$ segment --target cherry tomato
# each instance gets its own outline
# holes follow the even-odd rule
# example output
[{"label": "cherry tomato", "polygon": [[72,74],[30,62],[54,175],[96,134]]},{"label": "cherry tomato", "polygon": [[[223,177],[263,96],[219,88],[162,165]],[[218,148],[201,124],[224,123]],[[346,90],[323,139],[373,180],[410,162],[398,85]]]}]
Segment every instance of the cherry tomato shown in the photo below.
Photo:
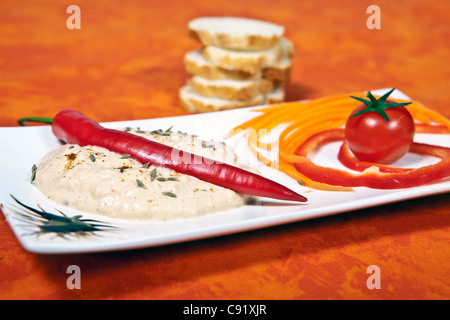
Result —
[{"label": "cherry tomato", "polygon": [[[390,121],[387,121],[381,114],[376,111],[372,111],[360,112],[368,106],[363,104],[356,108],[348,119],[345,126],[345,139],[349,148],[360,161],[374,162],[384,164],[389,164],[399,159],[408,152],[413,141],[415,130],[414,120],[408,110],[402,106],[389,107],[389,103],[399,105],[393,101],[387,100],[383,102],[383,111]],[[359,115],[353,116],[359,112]]]}]

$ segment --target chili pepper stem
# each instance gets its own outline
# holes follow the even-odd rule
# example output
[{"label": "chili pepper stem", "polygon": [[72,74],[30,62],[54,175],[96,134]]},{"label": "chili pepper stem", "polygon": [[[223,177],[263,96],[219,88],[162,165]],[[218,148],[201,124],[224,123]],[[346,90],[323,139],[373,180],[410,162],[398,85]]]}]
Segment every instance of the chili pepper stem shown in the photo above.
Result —
[{"label": "chili pepper stem", "polygon": [[21,118],[18,120],[18,124],[21,126],[26,126],[26,122],[37,122],[47,124],[52,124],[53,122],[53,118],[39,117],[23,117],[25,118]]}]

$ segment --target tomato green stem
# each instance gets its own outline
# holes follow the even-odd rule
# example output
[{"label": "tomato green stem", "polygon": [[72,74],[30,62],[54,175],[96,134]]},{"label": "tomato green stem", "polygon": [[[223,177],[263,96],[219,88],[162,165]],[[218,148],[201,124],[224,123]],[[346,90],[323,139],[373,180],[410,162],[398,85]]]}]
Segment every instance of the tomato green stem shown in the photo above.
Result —
[{"label": "tomato green stem", "polygon": [[52,124],[53,122],[53,118],[37,117],[24,117],[26,118],[21,118],[18,120],[18,124],[22,126],[26,126],[26,122],[37,122],[47,124]]},{"label": "tomato green stem", "polygon": [[353,96],[350,97],[359,101],[363,102],[367,107],[351,116],[349,117],[355,117],[362,114],[369,112],[375,112],[381,115],[385,121],[391,121],[385,111],[385,109],[396,107],[402,107],[411,104],[412,102],[401,103],[389,102],[386,101],[389,96],[395,89],[394,88],[388,92],[378,99],[375,98],[369,90],[367,96],[370,100],[365,99]]}]

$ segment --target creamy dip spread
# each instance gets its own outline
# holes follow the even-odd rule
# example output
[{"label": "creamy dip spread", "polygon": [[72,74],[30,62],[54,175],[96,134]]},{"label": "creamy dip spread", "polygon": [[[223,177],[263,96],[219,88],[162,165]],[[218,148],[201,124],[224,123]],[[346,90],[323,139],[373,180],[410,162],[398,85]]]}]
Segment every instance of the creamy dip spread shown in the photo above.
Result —
[{"label": "creamy dip spread", "polygon": [[[236,193],[231,190],[208,183],[191,176],[178,173],[170,169],[146,165],[132,159],[127,155],[118,154],[101,147],[66,144],[47,154],[37,166],[34,184],[50,199],[83,211],[105,215],[111,217],[134,220],[166,220],[197,217],[241,206],[248,201],[249,197]],[[198,155],[251,170],[238,160],[233,151],[222,142],[205,141],[184,133],[160,130],[145,132],[138,129],[125,128],[125,131]]]}]

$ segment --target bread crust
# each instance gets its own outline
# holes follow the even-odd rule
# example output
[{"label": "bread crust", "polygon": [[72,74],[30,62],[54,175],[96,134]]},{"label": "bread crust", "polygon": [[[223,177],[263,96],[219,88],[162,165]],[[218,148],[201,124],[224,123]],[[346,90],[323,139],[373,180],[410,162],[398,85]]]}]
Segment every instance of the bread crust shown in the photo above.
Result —
[{"label": "bread crust", "polygon": [[[280,41],[284,34],[284,27],[272,23],[251,19],[227,17],[205,17],[191,20],[188,24],[189,35],[195,40],[206,46],[215,46],[228,49],[239,50],[264,50],[274,46]],[[257,23],[258,28],[244,32],[234,33],[230,30],[224,31],[218,31],[211,25],[223,24],[225,21],[229,24],[237,24],[244,29]],[[264,34],[260,27],[268,27],[268,34]]]},{"label": "bread crust", "polygon": [[225,49],[236,50],[255,51],[268,49],[274,46],[281,40],[281,36],[259,36],[253,35],[242,37],[238,37],[223,33],[212,34],[207,31],[195,30],[189,30],[189,36],[193,39],[200,43],[204,46],[213,46],[220,47]]},{"label": "bread crust", "polygon": [[282,87],[275,87],[271,92],[266,95],[265,104],[269,104],[280,103],[285,101],[285,89]]},{"label": "bread crust", "polygon": [[282,87],[286,87],[289,85],[291,78],[290,80],[291,74],[291,67],[284,68],[270,67],[266,68],[263,72],[263,77],[271,81],[277,85]]},{"label": "bread crust", "polygon": [[180,89],[180,95],[179,93],[180,104],[188,113],[203,113],[249,107],[267,104],[271,104],[284,102],[285,98],[285,89],[281,87],[276,87],[266,94],[260,94],[249,100],[235,100],[212,98],[207,97],[197,94],[188,94],[193,92],[192,88],[189,84]]},{"label": "bread crust", "polygon": [[[191,76],[199,76],[206,79],[213,80],[223,80],[227,79],[234,80],[251,80],[265,78],[282,86],[287,86],[290,82],[291,66],[292,66],[290,57],[284,57],[282,61],[274,66],[270,66],[262,70],[262,72],[253,74],[240,70],[230,70],[224,69],[206,60],[201,63],[190,57],[194,52],[192,51],[185,55],[184,59],[185,69]],[[198,53],[201,56],[201,50],[197,49]]]},{"label": "bread crust", "polygon": [[261,105],[265,100],[263,95],[256,95],[253,99],[247,100],[233,100],[214,98],[205,97],[198,94],[195,95],[187,93],[192,90],[190,86],[187,85],[181,89],[179,97],[181,106],[187,111],[191,113],[201,113],[219,111],[240,108]]},{"label": "bread crust", "polygon": [[260,94],[266,94],[272,90],[274,86],[273,82],[267,79],[262,79],[250,81],[243,81],[235,82],[240,85],[228,85],[222,81],[201,81],[197,77],[193,77],[190,82],[193,90],[199,94],[205,96],[233,100],[249,100]]},{"label": "bread crust", "polygon": [[189,58],[189,55],[185,55],[184,62],[185,66],[185,70],[190,74],[194,76],[198,76],[202,77],[206,79],[215,80],[222,80],[226,79],[239,80],[249,80],[259,78],[261,77],[261,74],[253,74],[246,72],[242,70],[229,70],[221,68],[211,63],[200,64],[192,59]]},{"label": "bread crust", "polygon": [[222,50],[212,46],[206,47],[202,51],[204,58],[210,61],[214,64],[226,70],[241,70],[251,74],[255,74],[270,66],[276,65],[283,57],[283,51],[279,45],[278,45],[268,50],[253,52],[238,52],[227,50]]}]

